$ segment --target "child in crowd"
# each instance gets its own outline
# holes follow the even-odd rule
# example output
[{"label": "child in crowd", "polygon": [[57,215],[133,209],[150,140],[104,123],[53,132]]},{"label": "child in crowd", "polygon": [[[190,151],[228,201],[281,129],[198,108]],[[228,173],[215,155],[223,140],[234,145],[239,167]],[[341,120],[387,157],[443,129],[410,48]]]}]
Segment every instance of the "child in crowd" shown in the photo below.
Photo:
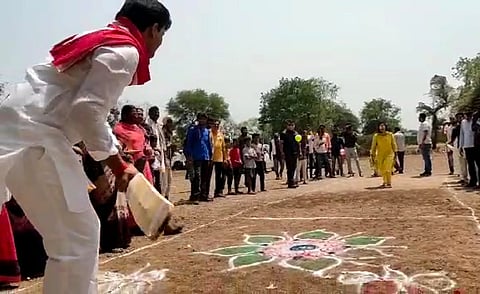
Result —
[{"label": "child in crowd", "polygon": [[253,148],[251,142],[251,138],[246,138],[245,141],[245,146],[242,151],[243,161],[245,176],[245,180],[247,188],[248,194],[254,195],[255,193],[253,189],[254,171],[255,173],[256,165],[255,161],[257,158],[257,154],[255,148]]},{"label": "child in crowd", "polygon": [[307,178],[307,170],[308,148],[308,136],[307,131],[304,131],[301,142],[300,143],[300,152],[299,157],[297,163],[297,167],[296,171],[295,180],[297,184],[303,180],[303,184],[307,184],[306,180]]},{"label": "child in crowd", "polygon": [[[241,175],[242,165],[241,153],[237,139],[233,139],[233,144],[229,147],[229,151],[230,165],[227,170],[227,178],[228,194],[230,195],[243,194],[239,190],[239,186]],[[232,181],[234,184],[234,193],[232,193]]]},{"label": "child in crowd", "polygon": [[258,175],[260,182],[260,189],[262,192],[266,191],[265,186],[265,163],[263,145],[260,141],[260,135],[258,134],[254,134],[253,137],[252,141],[253,141],[252,147],[255,149],[256,153],[255,166],[256,164],[255,172],[253,177],[252,186],[252,190],[255,191],[256,189],[256,180]]},{"label": "child in crowd", "polygon": [[160,194],[162,192],[161,187],[161,175],[162,157],[160,151],[158,151],[157,146],[157,136],[151,134],[150,139],[150,144],[154,152],[153,156],[154,155],[150,160],[150,164],[152,171],[154,179],[154,186]]}]

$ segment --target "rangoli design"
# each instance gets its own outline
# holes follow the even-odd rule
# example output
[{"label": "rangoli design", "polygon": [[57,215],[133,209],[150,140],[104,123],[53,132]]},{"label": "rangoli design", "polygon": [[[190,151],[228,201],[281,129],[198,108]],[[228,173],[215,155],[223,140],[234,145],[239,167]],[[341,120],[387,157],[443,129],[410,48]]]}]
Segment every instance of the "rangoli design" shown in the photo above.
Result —
[{"label": "rangoli design", "polygon": [[456,283],[448,277],[445,272],[427,273],[422,273],[409,276],[402,272],[374,262],[376,260],[393,257],[392,249],[408,249],[404,246],[397,246],[383,245],[388,240],[394,237],[382,237],[365,235],[361,232],[344,236],[322,229],[312,231],[300,233],[292,237],[286,232],[282,236],[270,235],[245,235],[242,245],[219,248],[205,252],[198,252],[201,254],[228,257],[228,271],[270,263],[276,263],[283,267],[308,272],[318,277],[328,278],[333,269],[338,269],[343,264],[348,264],[360,267],[370,267],[383,269],[383,275],[367,271],[345,271],[340,273],[337,278],[338,282],[355,287],[360,294],[374,294],[378,293],[393,294],[435,294],[454,289]]},{"label": "rangoli design", "polygon": [[409,276],[398,270],[393,270],[386,264],[383,268],[384,273],[382,277],[372,272],[358,271],[344,272],[338,276],[338,281],[343,284],[357,286],[357,293],[366,294],[382,293],[389,294],[398,294],[402,293],[409,294],[432,294],[443,293],[449,291],[454,290],[456,283],[448,277],[445,272],[422,273]]},{"label": "rangoli design", "polygon": [[199,252],[202,254],[229,257],[228,270],[233,270],[274,262],[283,267],[310,272],[315,276],[326,277],[327,272],[339,266],[343,263],[348,263],[360,266],[369,266],[378,267],[378,265],[367,263],[372,260],[394,256],[386,251],[396,248],[406,249],[404,246],[384,246],[383,243],[393,237],[384,237],[366,236],[359,233],[343,236],[322,229],[300,233],[292,237],[286,232],[283,236],[267,235],[245,235],[244,245],[219,248],[205,252]]},{"label": "rangoli design", "polygon": [[147,271],[146,270],[150,265],[149,263],[145,267],[131,274],[127,275],[121,274],[121,273],[105,272],[99,275],[98,280],[98,287],[99,293],[120,294],[126,293],[133,294],[140,294],[147,293],[152,290],[153,284],[165,278],[168,270],[167,269]]}]

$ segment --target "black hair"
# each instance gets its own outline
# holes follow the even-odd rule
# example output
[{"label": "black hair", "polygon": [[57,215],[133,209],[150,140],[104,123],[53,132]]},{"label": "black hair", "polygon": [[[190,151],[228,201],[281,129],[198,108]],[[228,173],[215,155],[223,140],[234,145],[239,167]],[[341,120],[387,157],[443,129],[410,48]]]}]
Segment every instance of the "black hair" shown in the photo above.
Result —
[{"label": "black hair", "polygon": [[377,126],[377,131],[379,134],[380,130],[380,125],[382,125],[382,123],[385,127],[385,131],[388,131],[388,127],[386,123],[387,122],[381,121],[380,121]]},{"label": "black hair", "polygon": [[419,115],[419,119],[420,118],[426,119],[427,115],[424,113],[420,113]]},{"label": "black hair", "polygon": [[118,13],[117,13],[115,18],[118,19],[122,17],[128,18],[139,30],[139,31],[144,32],[147,28],[152,26],[157,23],[159,26],[159,28],[165,28],[165,31],[169,29],[172,23],[170,16],[170,12],[168,10],[163,4],[156,0],[126,0]]},{"label": "black hair", "polygon": [[202,119],[207,119],[208,121],[208,115],[205,113],[198,113],[196,117],[198,119],[196,120],[200,119],[204,118]]},{"label": "black hair", "polygon": [[397,132],[401,130],[399,127],[395,127],[394,130],[394,132]]},{"label": "black hair", "polygon": [[133,105],[124,105],[121,110],[120,121],[124,121],[128,120],[128,118],[131,114],[133,112],[137,110],[137,109],[138,108]]},{"label": "black hair", "polygon": [[159,107],[157,106],[153,106],[149,108],[148,113],[150,114],[154,112],[155,111],[159,111]]}]

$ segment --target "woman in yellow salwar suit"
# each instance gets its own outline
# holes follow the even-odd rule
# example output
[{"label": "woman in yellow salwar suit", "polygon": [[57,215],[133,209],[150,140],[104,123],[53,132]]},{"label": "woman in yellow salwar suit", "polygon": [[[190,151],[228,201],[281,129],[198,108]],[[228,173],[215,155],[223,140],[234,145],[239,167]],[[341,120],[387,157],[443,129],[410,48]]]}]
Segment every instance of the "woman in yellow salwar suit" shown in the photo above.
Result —
[{"label": "woman in yellow salwar suit", "polygon": [[371,149],[370,153],[372,157],[372,161],[376,163],[376,170],[379,172],[383,179],[383,183],[379,188],[391,188],[392,170],[393,165],[395,156],[396,144],[394,137],[392,133],[387,131],[386,123],[380,123],[378,126],[377,133],[374,134],[372,141]]}]

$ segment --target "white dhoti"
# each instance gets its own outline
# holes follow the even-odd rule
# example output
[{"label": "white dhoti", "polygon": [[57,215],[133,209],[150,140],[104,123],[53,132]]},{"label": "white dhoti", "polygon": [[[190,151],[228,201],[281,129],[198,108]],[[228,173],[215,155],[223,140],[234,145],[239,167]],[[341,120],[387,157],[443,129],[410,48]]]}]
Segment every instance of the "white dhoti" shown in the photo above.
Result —
[{"label": "white dhoti", "polygon": [[77,157],[72,148],[72,144],[83,141],[92,156],[97,160],[102,160],[119,153],[105,123],[105,119],[111,107],[115,105],[122,91],[132,80],[138,61],[138,52],[133,46],[120,46],[118,47],[99,47],[92,55],[65,72],[60,72],[49,63],[37,65],[27,70],[26,83],[20,84],[10,91],[11,96],[0,103],[0,205],[6,200],[4,191],[8,189],[18,202],[26,215],[42,236],[46,251],[49,257],[45,274],[44,294],[97,294],[96,278],[98,263],[98,254],[100,227],[98,218],[90,202],[87,190],[89,182]]},{"label": "white dhoti", "polygon": [[161,190],[162,195],[169,199],[170,195],[170,194],[173,176],[172,171],[171,165],[171,161],[170,159],[166,159],[164,170],[162,170],[161,175]]},{"label": "white dhoti", "polygon": [[[58,172],[53,160],[43,147],[32,147],[24,150],[17,155],[5,179],[6,185],[24,211],[26,215],[42,236],[48,259],[45,273],[44,286],[44,293],[73,294],[92,294],[97,293],[96,276],[96,270],[98,262],[98,254],[100,227],[98,218],[88,199],[88,194],[86,188],[76,191],[75,195],[69,195],[87,200],[85,208],[77,212],[73,212],[68,207]],[[85,273],[94,273],[90,276],[86,276]]]},{"label": "white dhoti", "polygon": [[455,169],[459,171],[459,175],[462,181],[468,182],[468,181],[467,161],[464,154],[463,157],[460,153],[460,149],[456,148],[453,148],[453,150],[455,158],[455,162],[459,164],[458,165]]}]

